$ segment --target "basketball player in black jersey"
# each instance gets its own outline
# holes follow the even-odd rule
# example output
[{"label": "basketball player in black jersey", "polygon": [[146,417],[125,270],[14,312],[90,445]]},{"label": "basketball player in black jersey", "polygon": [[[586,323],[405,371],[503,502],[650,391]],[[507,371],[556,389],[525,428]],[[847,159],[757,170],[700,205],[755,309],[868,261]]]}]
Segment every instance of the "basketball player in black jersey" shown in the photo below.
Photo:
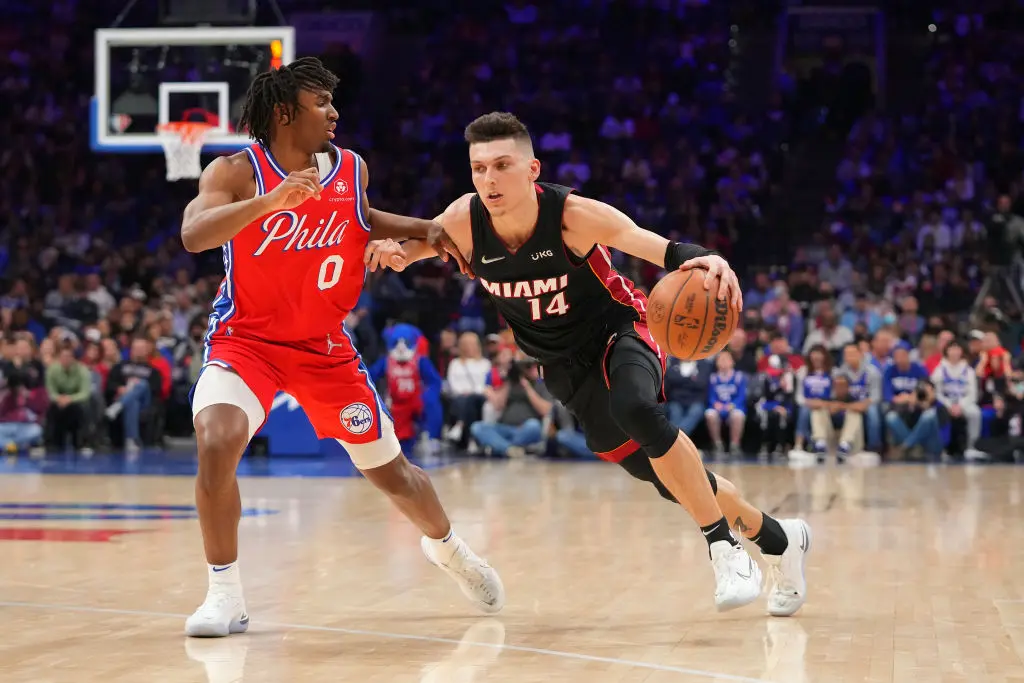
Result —
[{"label": "basketball player in black jersey", "polygon": [[[514,115],[496,112],[478,118],[465,129],[475,192],[457,199],[438,218],[510,326],[521,349],[542,363],[545,386],[578,418],[589,447],[601,458],[619,464],[633,477],[651,483],[665,499],[682,504],[701,527],[709,545],[717,585],[715,599],[720,611],[754,602],[760,593],[761,572],[730,531],[730,524],[758,545],[775,578],[768,602],[768,614],[786,617],[798,611],[805,599],[804,560],[810,544],[810,528],[803,520],[776,520],[745,502],[732,483],[704,469],[699,453],[687,436],[669,423],[662,404],[665,358],[646,328],[646,297],[612,267],[609,246],[668,269],[707,268],[709,282],[719,279],[719,297],[731,297],[734,305],[742,306],[736,275],[721,257],[701,247],[673,242],[641,228],[612,206],[576,195],[569,187],[537,182],[540,170],[527,129]],[[436,255],[426,244],[414,240],[403,243],[406,263]]]}]

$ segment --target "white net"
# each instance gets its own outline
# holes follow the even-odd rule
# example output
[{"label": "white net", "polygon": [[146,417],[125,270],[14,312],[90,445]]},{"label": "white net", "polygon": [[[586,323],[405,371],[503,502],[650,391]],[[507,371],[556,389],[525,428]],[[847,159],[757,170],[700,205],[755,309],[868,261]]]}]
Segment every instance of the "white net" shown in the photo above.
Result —
[{"label": "white net", "polygon": [[199,178],[201,173],[200,156],[205,137],[214,128],[211,124],[192,122],[173,122],[157,126],[157,132],[164,150],[166,163],[166,177],[168,181]]}]

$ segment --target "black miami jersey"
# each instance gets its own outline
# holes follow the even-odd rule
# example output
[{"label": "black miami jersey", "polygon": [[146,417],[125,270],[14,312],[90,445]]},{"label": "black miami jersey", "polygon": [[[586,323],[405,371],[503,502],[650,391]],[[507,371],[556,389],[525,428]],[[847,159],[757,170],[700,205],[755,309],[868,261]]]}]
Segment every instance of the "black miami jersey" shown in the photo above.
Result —
[{"label": "black miami jersey", "polygon": [[484,289],[490,294],[499,312],[512,330],[519,346],[526,353],[544,363],[576,358],[582,349],[602,347],[611,334],[630,322],[646,324],[646,296],[613,267],[609,250],[598,244],[583,258],[571,253],[563,243],[563,208],[572,188],[548,183],[535,183],[539,212],[535,231],[516,252],[510,251],[494,230],[489,214],[477,194],[470,199],[473,247],[472,267]]}]

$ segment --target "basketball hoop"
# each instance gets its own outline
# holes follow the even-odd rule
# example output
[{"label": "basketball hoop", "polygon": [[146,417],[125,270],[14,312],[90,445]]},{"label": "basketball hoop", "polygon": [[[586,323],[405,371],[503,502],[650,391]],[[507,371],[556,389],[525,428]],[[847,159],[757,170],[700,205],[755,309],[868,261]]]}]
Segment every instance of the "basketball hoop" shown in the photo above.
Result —
[{"label": "basketball hoop", "polygon": [[200,156],[205,137],[215,127],[209,123],[189,121],[175,121],[157,126],[157,134],[164,150],[167,169],[166,177],[168,181],[199,178],[201,173]]}]

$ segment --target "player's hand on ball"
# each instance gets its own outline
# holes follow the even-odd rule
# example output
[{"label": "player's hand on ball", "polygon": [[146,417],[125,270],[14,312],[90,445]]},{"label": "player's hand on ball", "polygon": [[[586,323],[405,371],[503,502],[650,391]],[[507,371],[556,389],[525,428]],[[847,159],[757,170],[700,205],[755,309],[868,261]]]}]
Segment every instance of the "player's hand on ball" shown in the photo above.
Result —
[{"label": "player's hand on ball", "polygon": [[433,222],[427,236],[427,243],[444,262],[448,262],[450,256],[455,259],[462,273],[473,279],[475,276],[469,263],[447,233],[445,231],[443,226],[436,222]]},{"label": "player's hand on ball", "polygon": [[706,270],[708,274],[705,278],[705,289],[710,289],[712,283],[716,278],[720,281],[718,292],[718,299],[729,299],[737,311],[742,311],[743,302],[741,289],[736,275],[725,259],[717,255],[707,255],[688,260],[680,266],[678,270],[686,270],[698,268]]},{"label": "player's hand on ball", "polygon": [[407,256],[401,244],[391,239],[375,240],[368,243],[364,252],[364,264],[371,272],[375,272],[378,268],[388,267],[399,272],[405,269]]},{"label": "player's hand on ball", "polygon": [[273,190],[267,196],[275,210],[286,210],[296,207],[312,197],[319,200],[323,187],[320,182],[319,173],[316,168],[310,168],[302,171],[292,172]]}]

